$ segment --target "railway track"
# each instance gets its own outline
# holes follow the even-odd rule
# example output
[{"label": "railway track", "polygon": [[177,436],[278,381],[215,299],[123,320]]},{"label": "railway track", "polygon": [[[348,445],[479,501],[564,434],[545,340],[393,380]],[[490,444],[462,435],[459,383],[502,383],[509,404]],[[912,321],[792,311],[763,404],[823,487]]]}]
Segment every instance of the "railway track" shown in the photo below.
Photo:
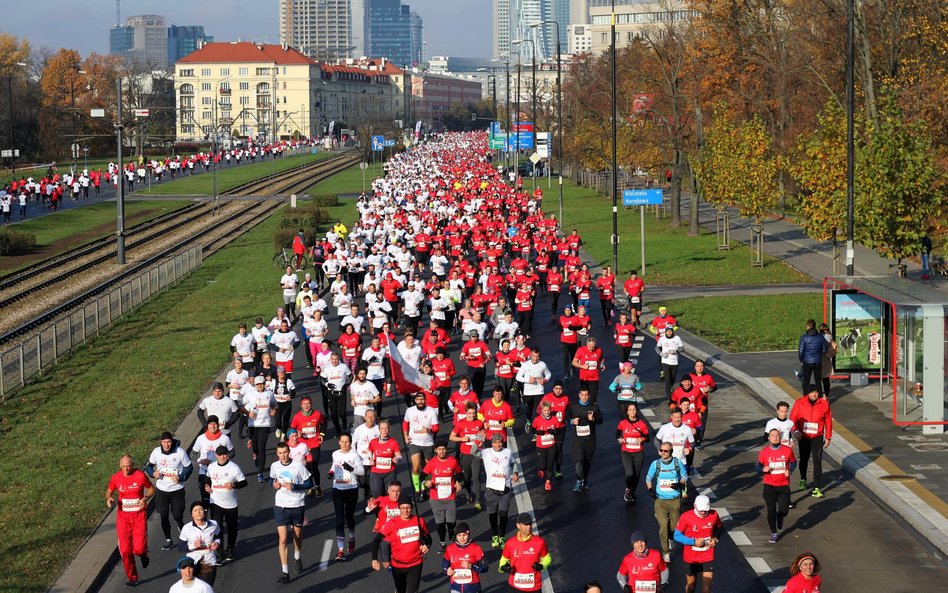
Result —
[{"label": "railway track", "polygon": [[[63,254],[0,279],[6,282],[7,290],[0,289],[0,310],[5,312],[0,325],[0,345],[10,344],[40,326],[55,319],[159,260],[197,242],[201,243],[204,257],[210,255],[266,218],[282,204],[281,199],[260,199],[251,201],[229,201],[220,208],[221,214],[212,219],[206,215],[213,209],[212,203],[200,203],[164,215],[159,223],[135,225],[143,232],[129,247],[130,264],[117,273],[109,263],[115,256],[113,239],[94,241]],[[300,192],[359,161],[358,154],[349,154],[296,168],[280,175],[280,180],[260,180],[242,186],[244,191],[252,191],[264,184],[281,192]],[[38,294],[37,290],[54,282],[59,286],[73,286],[78,293],[74,296],[65,291],[56,294],[57,298],[45,305],[39,299],[25,300]],[[185,237],[167,244],[181,229],[189,229]],[[151,233],[147,231],[159,225],[168,225]],[[34,309],[44,307],[45,311],[37,316]],[[147,251],[157,245],[157,251]],[[67,278],[77,280],[63,283]],[[138,246],[140,253],[133,251]]]},{"label": "railway track", "polygon": [[360,161],[360,155],[355,151],[350,151],[330,158],[302,165],[277,173],[270,177],[258,179],[236,187],[223,194],[229,196],[275,195],[288,194],[303,191],[326,176],[327,171],[334,173],[343,168],[350,166]]}]

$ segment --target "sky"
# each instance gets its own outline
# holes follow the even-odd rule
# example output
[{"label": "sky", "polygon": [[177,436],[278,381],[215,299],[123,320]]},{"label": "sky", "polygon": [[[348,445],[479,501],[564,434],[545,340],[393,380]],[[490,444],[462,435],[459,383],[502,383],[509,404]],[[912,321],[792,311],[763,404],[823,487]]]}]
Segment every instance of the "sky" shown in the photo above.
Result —
[{"label": "sky", "polygon": [[[94,52],[108,54],[109,28],[115,24],[115,0],[35,0],[24,2],[5,0],[0,31],[26,38],[35,49],[44,46],[54,50],[64,47],[77,50],[83,57]],[[216,41],[246,40],[278,42],[278,0],[122,0],[122,20],[129,16],[144,14],[158,14],[165,16],[167,25],[204,25],[206,34],[214,36]],[[447,55],[470,57],[490,57],[491,17],[491,0],[402,0],[423,17],[428,56]]]}]

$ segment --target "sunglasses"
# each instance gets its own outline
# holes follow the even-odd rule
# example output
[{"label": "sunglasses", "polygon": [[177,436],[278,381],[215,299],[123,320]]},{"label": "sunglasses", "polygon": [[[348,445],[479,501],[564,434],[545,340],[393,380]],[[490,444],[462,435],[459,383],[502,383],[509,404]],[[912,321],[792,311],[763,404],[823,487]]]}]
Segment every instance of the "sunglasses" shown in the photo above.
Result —
[{"label": "sunglasses", "polygon": [[660,453],[670,453],[673,451],[670,449],[660,449]]}]

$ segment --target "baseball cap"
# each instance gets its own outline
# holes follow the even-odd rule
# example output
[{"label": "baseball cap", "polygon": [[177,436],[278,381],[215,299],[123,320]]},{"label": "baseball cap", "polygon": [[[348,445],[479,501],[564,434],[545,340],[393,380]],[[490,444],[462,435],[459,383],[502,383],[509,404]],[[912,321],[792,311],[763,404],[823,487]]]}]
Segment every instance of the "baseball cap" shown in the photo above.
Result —
[{"label": "baseball cap", "polygon": [[267,381],[265,379],[262,375],[260,376],[255,377],[254,382],[256,384],[263,384]]},{"label": "baseball cap", "polygon": [[709,497],[705,495],[700,495],[696,497],[694,505],[695,510],[704,511],[709,511],[711,506]]}]

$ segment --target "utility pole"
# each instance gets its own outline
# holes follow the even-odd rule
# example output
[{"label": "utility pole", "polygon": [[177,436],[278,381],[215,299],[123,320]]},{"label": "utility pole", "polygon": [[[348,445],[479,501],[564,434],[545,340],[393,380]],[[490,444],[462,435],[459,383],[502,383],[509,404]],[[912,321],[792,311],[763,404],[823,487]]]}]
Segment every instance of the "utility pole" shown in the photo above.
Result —
[{"label": "utility pole", "polygon": [[610,45],[611,67],[611,87],[612,91],[611,104],[612,175],[611,186],[612,196],[612,267],[613,273],[618,273],[618,244],[619,240],[617,214],[618,171],[617,154],[617,86],[616,53],[616,23],[615,0],[611,1],[611,41]]},{"label": "utility pole", "polygon": [[846,60],[846,102],[847,150],[847,175],[846,180],[847,216],[846,273],[850,277],[855,275],[854,264],[854,0],[847,0]]},{"label": "utility pole", "polygon": [[125,218],[124,211],[125,185],[123,159],[123,145],[122,96],[122,79],[118,78],[116,82],[117,90],[116,123],[115,127],[117,139],[117,154],[119,182],[119,188],[117,204],[117,231],[116,236],[117,262],[120,266],[126,264],[125,251],[125,232],[124,228]]}]

